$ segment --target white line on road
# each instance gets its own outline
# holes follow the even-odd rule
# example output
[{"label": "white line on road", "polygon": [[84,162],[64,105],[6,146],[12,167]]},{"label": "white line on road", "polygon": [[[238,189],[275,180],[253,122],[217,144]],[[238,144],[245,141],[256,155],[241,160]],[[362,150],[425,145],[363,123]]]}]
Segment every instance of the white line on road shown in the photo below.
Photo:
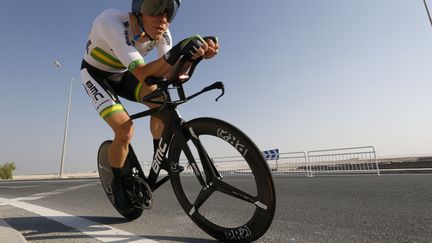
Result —
[{"label": "white line on road", "polygon": [[71,191],[87,187],[93,186],[99,184],[97,183],[92,183],[90,184],[86,184],[69,187],[64,188],[48,192],[38,193],[39,194],[34,194],[31,196],[47,196],[60,194],[62,193]]},{"label": "white line on road", "polygon": [[153,240],[138,236],[129,232],[123,231],[107,225],[102,225],[96,222],[48,208],[35,205],[25,202],[19,201],[12,199],[0,198],[0,205],[4,205],[7,204],[30,212],[50,219],[75,229],[102,242],[117,242],[121,241],[130,242],[144,242],[142,243],[158,242]]},{"label": "white line on road", "polygon": [[47,192],[34,194],[30,196],[9,199],[5,198],[0,198],[0,206],[5,205],[10,205],[50,219],[75,229],[102,242],[141,242],[145,243],[150,242],[158,242],[153,240],[141,237],[137,235],[106,225],[105,225],[76,216],[44,207],[24,202],[25,201],[37,200],[49,196],[68,192],[86,187],[93,186],[99,183],[91,183],[88,184],[73,186]]},{"label": "white line on road", "polygon": [[27,184],[31,183],[44,184],[63,183],[75,182],[98,181],[100,180],[96,179],[84,179],[78,178],[80,179],[72,179],[64,180],[58,179],[30,180],[6,180],[0,181],[1,185],[16,184]]},{"label": "white line on road", "polygon": [[40,187],[37,185],[30,185],[26,186],[0,186],[0,188],[12,189],[16,189],[29,188]]}]

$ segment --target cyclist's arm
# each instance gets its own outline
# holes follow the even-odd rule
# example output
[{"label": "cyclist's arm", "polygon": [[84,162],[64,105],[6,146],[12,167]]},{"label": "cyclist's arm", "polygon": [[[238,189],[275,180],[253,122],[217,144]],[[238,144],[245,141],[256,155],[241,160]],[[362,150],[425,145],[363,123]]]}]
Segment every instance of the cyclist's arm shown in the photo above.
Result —
[{"label": "cyclist's arm", "polygon": [[167,63],[163,60],[163,55],[167,52],[172,48],[172,39],[169,29],[164,34],[161,40],[157,41],[157,45],[158,59],[154,61],[147,64],[139,64],[136,69],[132,71],[132,72],[137,79],[141,81],[145,80],[148,76],[163,77],[167,77],[167,73],[172,69],[172,66]]},{"label": "cyclist's arm", "polygon": [[158,59],[154,61],[144,65],[138,65],[138,68],[132,72],[139,80],[145,80],[148,76],[163,77],[169,79],[173,78],[173,74],[174,69],[172,65],[168,64],[164,58],[164,56],[172,47],[172,38],[169,30],[167,30],[163,36],[162,40],[157,41],[157,46]]},{"label": "cyclist's arm", "polygon": [[132,72],[137,79],[141,82],[143,82],[147,77],[151,76],[158,77],[162,77],[166,75],[172,68],[172,66],[167,63],[166,62],[163,57],[160,57],[160,58],[152,62],[145,64],[139,64]]},{"label": "cyclist's arm", "polygon": [[[138,80],[145,80],[149,76],[163,77],[164,76],[168,78],[173,73],[169,73],[172,69],[171,65],[167,63],[166,58],[162,57],[158,57],[160,58],[155,61],[145,65],[140,63],[137,68],[133,70],[133,73]],[[205,58],[210,58],[214,57],[217,53],[219,48],[219,45],[216,37],[204,37],[205,44],[204,42],[202,46],[195,48],[195,55],[192,55],[191,58],[193,60],[201,56]],[[168,36],[166,36],[163,42],[167,41],[169,43],[164,43],[166,48],[171,46],[171,39],[168,31]],[[192,63],[187,63],[183,70],[187,71],[191,64]],[[158,51],[160,55],[164,52]],[[189,53],[189,49],[185,52]]]}]

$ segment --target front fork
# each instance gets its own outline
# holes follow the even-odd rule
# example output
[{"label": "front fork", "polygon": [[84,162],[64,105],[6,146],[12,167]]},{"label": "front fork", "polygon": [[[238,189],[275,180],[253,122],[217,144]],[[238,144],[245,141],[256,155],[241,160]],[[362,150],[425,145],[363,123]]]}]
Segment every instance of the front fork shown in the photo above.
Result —
[{"label": "front fork", "polygon": [[[182,131],[183,129],[183,134],[187,135],[187,138],[183,140],[184,141],[183,146],[183,150],[188,160],[189,165],[191,166],[195,174],[203,187],[208,187],[212,184],[215,179],[222,179],[222,177],[217,170],[214,164],[214,162],[210,157],[201,142],[199,138],[196,134],[191,126],[184,125]],[[187,139],[190,138],[197,150],[205,176],[205,182],[204,180],[201,171],[200,171],[195,159],[192,154],[188,145],[187,144]]]},{"label": "front fork", "polygon": [[[212,159],[208,155],[198,136],[195,133],[192,127],[187,125],[187,123],[182,120],[178,120],[180,125],[176,128],[172,129],[172,127],[166,127],[163,133],[157,149],[154,155],[148,179],[149,184],[152,190],[153,191],[169,180],[169,176],[166,176],[157,182],[157,179],[162,168],[169,173],[181,173],[180,168],[179,161],[171,161],[166,158],[173,138],[178,139],[178,141],[182,141],[180,145],[183,152],[186,157],[188,164],[192,169],[199,182],[203,188],[209,188],[216,179],[220,180],[222,177],[217,170]],[[191,140],[196,148],[199,156],[205,177],[203,175],[193,154],[187,142],[189,140]]]}]

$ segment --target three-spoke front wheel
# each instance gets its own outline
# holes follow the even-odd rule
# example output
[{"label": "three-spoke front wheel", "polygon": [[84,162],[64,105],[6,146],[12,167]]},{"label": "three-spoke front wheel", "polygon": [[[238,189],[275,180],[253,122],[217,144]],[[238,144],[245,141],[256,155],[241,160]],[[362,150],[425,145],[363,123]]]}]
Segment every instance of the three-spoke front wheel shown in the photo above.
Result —
[{"label": "three-spoke front wheel", "polygon": [[[185,211],[196,224],[207,233],[219,240],[224,241],[248,242],[256,240],[266,232],[272,222],[275,210],[275,190],[270,170],[262,154],[255,144],[243,133],[238,129],[223,121],[211,118],[199,118],[185,124],[185,139],[175,137],[171,146],[169,157],[171,161],[178,161],[184,168],[183,172],[179,173],[170,172],[171,183],[178,200]],[[233,156],[227,157],[216,157],[221,154]]]}]

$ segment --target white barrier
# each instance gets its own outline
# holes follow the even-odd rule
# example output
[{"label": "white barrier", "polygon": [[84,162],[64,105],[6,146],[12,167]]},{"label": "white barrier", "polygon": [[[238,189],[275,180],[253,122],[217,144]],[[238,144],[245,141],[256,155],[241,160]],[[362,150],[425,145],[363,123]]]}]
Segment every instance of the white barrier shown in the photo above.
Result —
[{"label": "white barrier", "polygon": [[[247,163],[242,156],[232,156],[230,157],[216,157],[212,158],[217,169],[219,173],[223,176],[240,176],[251,175],[251,171]],[[188,165],[187,160],[181,160],[179,164],[185,168],[182,174],[193,175],[193,170]],[[196,159],[197,163],[200,168],[200,171],[202,171],[200,160]]]},{"label": "white barrier", "polygon": [[308,152],[309,170],[309,174],[310,176],[318,174],[331,174],[364,173],[376,173],[380,176],[380,172],[376,155],[375,150],[373,146],[368,146],[364,147],[358,147],[311,151]]},{"label": "white barrier", "polygon": [[288,153],[283,153],[279,154],[279,158],[276,160],[267,160],[268,164],[273,174],[279,174],[302,175],[308,175],[308,168],[307,157],[305,152],[292,152]]},{"label": "white barrier", "polygon": [[[273,174],[278,175],[299,175],[310,176],[326,174],[341,174],[364,173],[375,173],[380,174],[377,160],[375,150],[373,146],[359,147],[311,151],[307,152],[300,152],[280,153],[278,159],[272,160],[266,160]],[[242,176],[252,174],[247,163],[242,156],[236,156],[234,157],[218,157],[212,158],[216,167],[221,175],[225,176],[229,175]],[[180,160],[180,165],[184,167],[183,175],[193,175],[193,171],[188,164],[186,160]],[[142,164],[144,171],[148,171],[151,166],[151,162],[146,162]],[[199,159],[195,159],[200,167]],[[167,174],[162,169],[161,174]]]}]

